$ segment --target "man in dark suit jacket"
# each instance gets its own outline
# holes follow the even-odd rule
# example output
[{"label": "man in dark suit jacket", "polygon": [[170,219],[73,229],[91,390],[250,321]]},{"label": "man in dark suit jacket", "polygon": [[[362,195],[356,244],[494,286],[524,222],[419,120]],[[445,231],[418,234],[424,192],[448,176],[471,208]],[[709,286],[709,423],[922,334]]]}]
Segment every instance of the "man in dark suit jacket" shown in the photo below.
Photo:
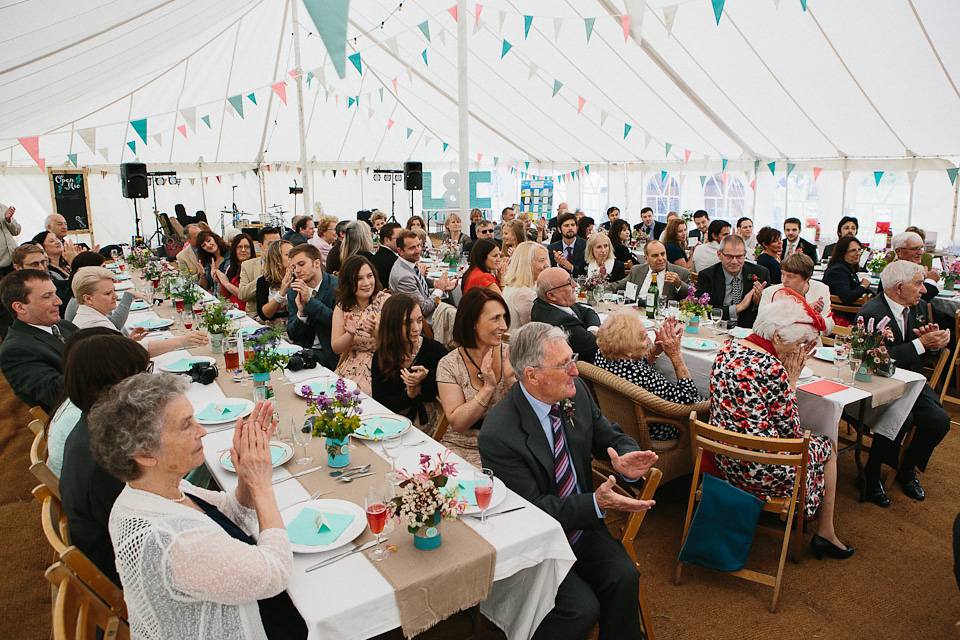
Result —
[{"label": "man in dark suit jacket", "polygon": [[644,207],[641,211],[641,222],[635,225],[633,229],[644,231],[650,239],[659,239],[666,227],[665,223],[654,220],[654,214],[652,208],[648,207]]},{"label": "man in dark suit jacket", "polygon": [[704,243],[708,241],[708,231],[710,223],[709,215],[707,211],[701,209],[696,211],[693,216],[694,228],[689,231],[688,237],[696,239],[698,243]]},{"label": "man in dark suit jacket", "polygon": [[793,253],[799,251],[809,256],[815,265],[818,261],[817,250],[815,245],[800,237],[801,221],[797,218],[788,218],[784,223],[784,239],[780,259],[784,259]]},{"label": "man in dark suit jacket", "polygon": [[610,461],[613,469],[629,482],[641,478],[658,458],[652,451],[639,451],[638,444],[603,416],[585,385],[579,378],[572,352],[561,330],[540,322],[530,322],[512,335],[510,359],[518,380],[499,403],[490,410],[477,441],[483,466],[491,469],[508,487],[560,522],[578,560],[560,585],[552,610],[538,626],[534,639],[586,638],[594,623],[600,620],[599,640],[640,638],[637,571],[622,545],[610,535],[604,523],[606,508],[637,512],[653,507],[653,501],[639,501],[614,494],[614,475],[592,492],[591,456]]},{"label": "man in dark suit jacket", "polygon": [[[948,345],[950,338],[950,332],[924,319],[926,304],[918,306],[924,289],[925,267],[908,261],[899,260],[891,263],[883,271],[884,292],[863,305],[857,317],[867,322],[873,318],[875,324],[886,318],[894,339],[886,339],[887,351],[898,367],[919,373],[923,371],[922,355],[928,351],[937,351]],[[950,419],[940,403],[936,393],[926,383],[906,420],[897,433],[874,433],[870,455],[864,470],[864,483],[861,487],[862,498],[886,508],[890,504],[879,478],[881,464],[896,466],[899,444],[912,427],[916,429],[897,473],[897,478],[907,496],[917,500],[924,500],[925,493],[917,478],[916,469],[924,471],[934,449],[950,429]]]},{"label": "man in dark suit jacket", "polygon": [[646,306],[646,295],[653,278],[647,279],[651,269],[658,274],[658,287],[660,291],[660,297],[665,300],[680,300],[686,297],[692,285],[689,270],[667,262],[665,246],[660,241],[650,240],[644,245],[644,253],[647,263],[634,266],[627,277],[616,282],[617,291],[624,290],[628,282],[636,284],[638,288],[637,293],[637,303],[642,306]]},{"label": "man in dark suit jacket", "polygon": [[401,225],[394,223],[385,223],[380,231],[380,246],[372,260],[377,272],[380,283],[385,288],[389,286],[390,275],[393,267],[398,257],[396,239],[402,229]]},{"label": "man in dark suit jacket", "polygon": [[538,278],[537,283],[538,294],[532,306],[531,320],[546,323],[563,328],[567,333],[570,346],[578,354],[580,359],[593,364],[597,351],[595,333],[601,324],[598,314],[592,309],[576,303],[576,293],[571,275],[559,267],[552,267],[543,271]]},{"label": "man in dark suit jacket", "polygon": [[587,241],[577,235],[577,221],[574,214],[564,213],[559,220],[560,240],[550,244],[548,250],[551,266],[564,268],[567,272],[575,277],[586,274],[587,268],[585,254]]},{"label": "man in dark suit jacket", "polygon": [[[763,289],[770,281],[769,271],[764,267],[745,261],[746,253],[743,239],[736,235],[728,235],[721,241],[718,253],[721,262],[699,272],[695,296],[699,297],[706,293],[710,295],[710,304],[715,308],[719,306],[723,309],[723,318],[736,327],[751,328],[755,320]],[[741,293],[735,294],[738,286]]]},{"label": "man in dark suit jacket", "polygon": [[294,270],[295,279],[287,291],[287,306],[289,313],[287,333],[291,341],[304,348],[313,348],[321,353],[320,364],[332,370],[337,366],[338,357],[331,348],[332,316],[336,302],[335,291],[338,282],[337,278],[323,271],[320,250],[307,242],[290,249],[289,258]]},{"label": "man in dark suit jacket", "polygon": [[56,407],[63,386],[62,365],[63,341],[77,329],[72,323],[60,319],[59,310],[61,302],[56,292],[56,287],[47,272],[31,269],[21,269],[8,274],[0,284],[0,298],[14,320],[0,348],[0,369],[17,397],[29,406],[38,405],[49,413]]}]

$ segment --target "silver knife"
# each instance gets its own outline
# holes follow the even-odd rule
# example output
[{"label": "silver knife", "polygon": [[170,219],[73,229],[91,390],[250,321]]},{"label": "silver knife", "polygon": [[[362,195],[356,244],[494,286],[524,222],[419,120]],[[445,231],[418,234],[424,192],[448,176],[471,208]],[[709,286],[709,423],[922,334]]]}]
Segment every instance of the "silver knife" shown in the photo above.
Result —
[{"label": "silver knife", "polygon": [[[376,539],[360,546],[327,559],[317,564],[307,568],[306,571],[310,572],[317,569],[338,561],[352,554],[363,551],[377,544]],[[384,537],[384,542],[388,539]]]},{"label": "silver knife", "polygon": [[272,481],[272,484],[276,484],[311,473],[315,472],[322,469],[324,467],[317,467],[312,469],[304,471],[291,475],[287,477],[277,479]]},{"label": "silver knife", "polygon": [[376,475],[376,472],[369,472],[341,476],[337,479],[346,482],[351,482],[359,478]]},{"label": "silver knife", "polygon": [[[486,514],[486,518],[490,518],[506,514],[520,510],[525,509],[525,506],[519,506],[513,508],[498,512]],[[478,518],[481,516],[478,514],[470,514]]]}]

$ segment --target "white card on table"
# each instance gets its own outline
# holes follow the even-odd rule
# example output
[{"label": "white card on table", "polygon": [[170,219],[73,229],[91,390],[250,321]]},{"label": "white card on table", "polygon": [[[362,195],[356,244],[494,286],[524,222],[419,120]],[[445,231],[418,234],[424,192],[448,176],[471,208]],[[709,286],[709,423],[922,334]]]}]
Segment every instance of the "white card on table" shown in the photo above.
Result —
[{"label": "white card on table", "polygon": [[632,301],[636,301],[638,293],[638,284],[631,282],[627,282],[625,286],[624,295],[625,299]]},{"label": "white card on table", "polygon": [[316,516],[314,520],[314,524],[317,529],[317,533],[321,533],[325,530],[330,532],[330,527],[323,513],[318,511]]}]

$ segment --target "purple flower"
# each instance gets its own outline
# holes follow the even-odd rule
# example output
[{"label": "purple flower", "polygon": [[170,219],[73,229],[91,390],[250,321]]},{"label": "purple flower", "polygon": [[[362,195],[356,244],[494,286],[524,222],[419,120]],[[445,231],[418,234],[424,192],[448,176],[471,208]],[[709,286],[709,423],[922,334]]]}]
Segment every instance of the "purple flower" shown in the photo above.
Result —
[{"label": "purple flower", "polygon": [[355,409],[356,414],[358,414],[358,415],[363,413],[363,411],[362,407],[357,406]]},{"label": "purple flower", "polygon": [[357,396],[361,394],[361,390],[358,388],[356,389],[354,389],[352,393],[355,396]]},{"label": "purple flower", "polygon": [[420,465],[422,466],[427,464],[430,462],[431,456],[427,454],[421,453],[420,456]]}]

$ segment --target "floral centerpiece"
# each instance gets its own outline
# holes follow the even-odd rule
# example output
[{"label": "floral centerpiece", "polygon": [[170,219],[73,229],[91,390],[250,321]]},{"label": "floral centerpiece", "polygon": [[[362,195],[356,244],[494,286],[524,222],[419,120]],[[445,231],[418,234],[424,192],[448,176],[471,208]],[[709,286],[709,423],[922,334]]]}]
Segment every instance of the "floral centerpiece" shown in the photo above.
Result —
[{"label": "floral centerpiece", "polygon": [[448,239],[440,246],[440,253],[442,261],[451,267],[455,267],[460,263],[461,257],[461,249],[459,243],[454,243],[452,240]]},{"label": "floral centerpiece", "polygon": [[686,324],[685,330],[689,333],[698,333],[700,318],[708,316],[712,310],[709,293],[705,293],[697,299],[694,289],[690,287],[687,297],[680,301],[678,311],[677,317]]},{"label": "floral centerpiece", "polygon": [[596,272],[585,280],[582,286],[588,297],[596,297],[596,294],[604,288],[608,283],[607,274],[605,266],[601,265]]},{"label": "floral centerpiece", "polygon": [[960,258],[954,257],[949,263],[943,275],[944,279],[944,287],[948,290],[953,290],[957,280],[960,280]]},{"label": "floral centerpiece", "polygon": [[126,258],[126,262],[136,269],[144,269],[145,265],[156,258],[155,254],[148,248],[139,246],[132,249],[130,256]]},{"label": "floral centerpiece", "polygon": [[402,479],[397,489],[397,493],[390,506],[392,515],[398,517],[407,530],[415,535],[414,541],[417,548],[430,549],[438,547],[442,541],[438,526],[441,519],[454,520],[466,509],[467,502],[460,498],[459,486],[454,485],[448,490],[449,479],[457,475],[457,468],[447,460],[451,452],[448,448],[443,453],[432,456],[425,454],[420,454],[420,470],[413,474],[401,472]]},{"label": "floral centerpiece", "polygon": [[634,249],[638,245],[644,245],[649,239],[648,234],[641,229],[635,228],[633,231],[631,238],[631,245]]},{"label": "floral centerpiece", "polygon": [[280,327],[269,328],[265,327],[258,330],[249,336],[248,341],[253,345],[253,354],[245,358],[243,365],[245,371],[252,374],[254,382],[254,401],[264,400],[272,396],[272,390],[268,386],[271,372],[286,366],[289,357],[279,352],[278,348],[283,331]]},{"label": "floral centerpiece", "polygon": [[308,385],[301,387],[301,393],[307,401],[307,414],[313,416],[313,432],[315,436],[322,436],[326,438],[326,448],[328,456],[328,466],[336,468],[349,465],[349,450],[347,446],[348,437],[361,426],[360,416],[362,412],[359,388],[347,391],[345,379],[338,378],[331,394],[327,388],[317,393]]},{"label": "floral centerpiece", "polygon": [[874,372],[888,373],[891,359],[885,345],[885,340],[894,340],[894,334],[889,326],[890,318],[886,316],[876,324],[873,317],[864,323],[863,317],[857,317],[856,326],[852,328],[850,341],[852,354],[860,359],[860,366],[855,375],[857,379],[868,381]]},{"label": "floral centerpiece", "polygon": [[897,259],[894,251],[877,251],[872,253],[865,266],[869,272],[875,275],[879,275],[889,263]]},{"label": "floral centerpiece", "polygon": [[[176,291],[171,290],[171,297],[176,301],[182,301],[182,307],[191,310],[196,303],[203,299],[204,295],[202,290],[194,281],[187,281]],[[177,304],[178,310],[180,310],[181,305]]]},{"label": "floral centerpiece", "polygon": [[231,304],[225,300],[221,299],[208,303],[204,306],[199,320],[199,324],[207,329],[210,338],[212,353],[223,353],[223,338],[229,328],[230,320],[227,315],[228,310],[232,308]]},{"label": "floral centerpiece", "polygon": [[163,268],[161,262],[155,259],[151,259],[145,263],[143,267],[142,266],[144,278],[153,281],[158,281],[163,272]]}]

